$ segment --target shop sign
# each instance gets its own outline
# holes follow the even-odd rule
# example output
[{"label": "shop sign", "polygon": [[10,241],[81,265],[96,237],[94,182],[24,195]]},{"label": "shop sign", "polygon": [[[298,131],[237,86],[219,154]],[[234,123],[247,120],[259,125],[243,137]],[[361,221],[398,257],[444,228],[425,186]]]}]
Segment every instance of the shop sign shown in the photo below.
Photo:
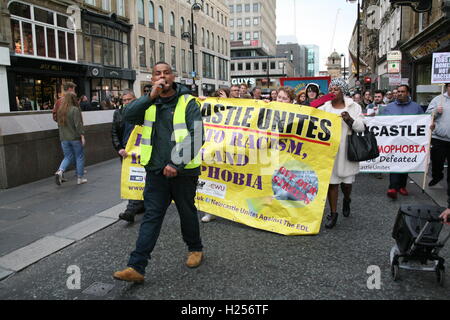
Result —
[{"label": "shop sign", "polygon": [[450,52],[444,52],[442,53],[433,53],[432,70],[432,76],[431,83],[450,83]]},{"label": "shop sign", "polygon": [[388,64],[388,73],[393,74],[395,74],[400,73],[401,63],[401,61],[389,61]]},{"label": "shop sign", "polygon": [[440,36],[435,39],[428,41],[417,46],[413,48],[410,52],[411,56],[416,60],[417,60],[433,53],[434,52],[438,51],[443,48],[444,48],[450,44],[450,33],[444,33],[446,34]]},{"label": "shop sign", "polygon": [[398,86],[402,84],[402,81],[401,74],[389,74],[389,86]]},{"label": "shop sign", "polygon": [[247,84],[248,85],[255,85],[256,83],[256,79],[254,78],[234,78],[236,79],[232,79],[232,81],[231,81],[233,85]]},{"label": "shop sign", "polygon": [[402,55],[401,51],[395,50],[397,51],[389,51],[387,54],[387,61],[401,61],[402,59]]}]

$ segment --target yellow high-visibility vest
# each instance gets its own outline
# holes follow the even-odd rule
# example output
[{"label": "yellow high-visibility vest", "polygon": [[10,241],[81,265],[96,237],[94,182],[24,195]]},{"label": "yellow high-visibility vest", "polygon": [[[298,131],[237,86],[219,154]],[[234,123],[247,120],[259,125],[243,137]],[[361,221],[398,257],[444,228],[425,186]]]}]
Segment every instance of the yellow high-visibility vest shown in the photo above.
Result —
[{"label": "yellow high-visibility vest", "polygon": [[[186,112],[189,102],[196,98],[187,94],[179,97],[175,110],[173,120],[174,133],[176,145],[176,150],[180,151],[180,145],[189,134],[186,123]],[[141,165],[145,166],[149,163],[152,153],[153,148],[151,138],[152,138],[153,126],[156,120],[156,105],[152,105],[146,110],[140,147],[141,147]],[[199,167],[201,162],[199,153],[190,163],[185,166],[185,169],[193,169]]]}]

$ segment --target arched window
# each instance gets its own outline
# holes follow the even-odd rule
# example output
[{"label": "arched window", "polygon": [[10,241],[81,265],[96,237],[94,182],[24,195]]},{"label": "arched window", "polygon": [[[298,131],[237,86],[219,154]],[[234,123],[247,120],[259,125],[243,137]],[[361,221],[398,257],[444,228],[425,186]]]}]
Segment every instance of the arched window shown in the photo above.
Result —
[{"label": "arched window", "polygon": [[173,12],[171,12],[170,15],[170,32],[172,36],[175,36],[175,16]]},{"label": "arched window", "polygon": [[222,54],[225,54],[224,42],[224,38],[221,39],[222,45]]},{"label": "arched window", "polygon": [[217,52],[221,53],[220,52],[220,47],[221,49],[220,44],[220,38],[221,37],[217,36]]},{"label": "arched window", "polygon": [[185,31],[185,21],[183,17],[181,17],[180,20],[180,37]]},{"label": "arched window", "polygon": [[160,32],[164,32],[164,14],[163,9],[160,5],[158,12],[158,29]]},{"label": "arched window", "polygon": [[154,9],[154,5],[152,1],[149,1],[149,25],[151,28],[155,28],[155,20]]},{"label": "arched window", "polygon": [[144,0],[138,0],[137,3],[137,7],[138,23],[142,25],[145,25],[144,8]]},{"label": "arched window", "polygon": [[206,42],[206,46],[209,50],[210,46],[210,37],[209,30],[207,30]]},{"label": "arched window", "polygon": [[215,41],[214,37],[214,33],[211,33],[211,49],[214,50],[214,41]]},{"label": "arched window", "polygon": [[205,31],[203,27],[202,29],[202,46],[205,47],[205,41],[206,37],[205,36]]},{"label": "arched window", "polygon": [[194,24],[194,42],[197,46],[198,43],[197,42],[197,26],[198,25]]}]

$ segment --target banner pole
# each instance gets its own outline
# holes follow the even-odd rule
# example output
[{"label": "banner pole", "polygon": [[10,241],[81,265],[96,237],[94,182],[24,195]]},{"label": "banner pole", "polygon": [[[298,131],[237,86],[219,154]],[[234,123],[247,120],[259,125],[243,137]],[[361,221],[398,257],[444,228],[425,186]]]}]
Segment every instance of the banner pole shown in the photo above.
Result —
[{"label": "banner pole", "polygon": [[426,160],[426,164],[423,179],[422,189],[422,193],[425,193],[426,183],[426,178],[428,173],[430,160],[431,148],[432,130],[433,132],[432,128],[434,124],[435,112],[433,111],[431,116],[432,118],[432,120],[430,128],[430,134],[427,153]]},{"label": "banner pole", "polygon": [[[430,135],[428,149],[428,153],[426,159],[426,169],[424,173],[422,188],[422,193],[425,193],[426,183],[426,177],[428,173],[430,160],[431,152],[431,147],[432,131],[434,131],[435,111],[433,111],[432,114],[432,123],[430,127]],[[441,84],[441,105],[443,105],[443,96],[444,92],[445,84]]]}]

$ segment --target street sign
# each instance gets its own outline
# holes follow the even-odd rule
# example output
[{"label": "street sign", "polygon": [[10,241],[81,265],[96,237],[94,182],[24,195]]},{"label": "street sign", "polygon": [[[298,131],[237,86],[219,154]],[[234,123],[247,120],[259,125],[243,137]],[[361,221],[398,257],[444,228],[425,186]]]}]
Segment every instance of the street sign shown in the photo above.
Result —
[{"label": "street sign", "polygon": [[389,51],[387,54],[387,61],[401,61],[402,59],[402,55],[401,51],[397,51],[399,50],[395,51]]},{"label": "street sign", "polygon": [[398,86],[402,84],[402,81],[401,74],[389,74],[389,86]]},{"label": "street sign", "polygon": [[401,66],[401,62],[399,61],[388,61],[388,73],[393,74],[401,73],[400,72]]},{"label": "street sign", "polygon": [[197,74],[196,73],[194,70],[192,73],[191,71],[191,77],[194,78],[195,78]]}]

